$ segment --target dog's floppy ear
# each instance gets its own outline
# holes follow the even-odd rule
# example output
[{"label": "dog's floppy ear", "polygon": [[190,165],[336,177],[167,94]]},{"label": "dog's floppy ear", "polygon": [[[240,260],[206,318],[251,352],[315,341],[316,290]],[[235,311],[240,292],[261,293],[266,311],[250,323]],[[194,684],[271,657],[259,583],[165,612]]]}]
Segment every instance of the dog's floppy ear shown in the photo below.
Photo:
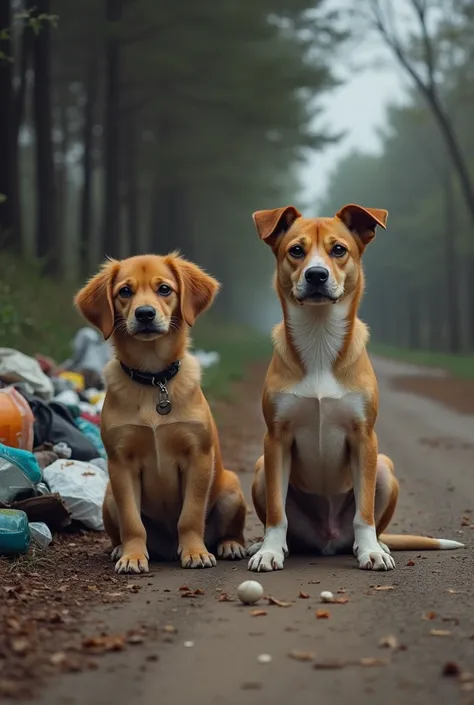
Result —
[{"label": "dog's floppy ear", "polygon": [[385,229],[388,215],[388,211],[381,209],[365,208],[355,204],[347,204],[336,213],[336,217],[343,221],[347,228],[358,236],[365,247],[375,236],[375,229],[377,225]]},{"label": "dog's floppy ear", "polygon": [[193,326],[197,317],[207,309],[212,303],[220,287],[220,285],[218,281],[206,273],[196,265],[176,255],[170,255],[167,259],[167,263],[174,273],[178,281],[179,289],[179,295],[181,314],[184,320],[189,326]]},{"label": "dog's floppy ear", "polygon": [[268,210],[263,210],[253,213],[252,217],[258,233],[259,237],[273,248],[279,236],[287,232],[295,220],[301,216],[301,213],[292,205],[280,208]]},{"label": "dog's floppy ear", "polygon": [[113,332],[115,316],[112,293],[114,279],[120,267],[120,263],[115,260],[110,260],[103,264],[100,272],[90,279],[88,283],[76,294],[74,301],[75,305],[86,320],[101,331],[105,340],[109,338]]}]

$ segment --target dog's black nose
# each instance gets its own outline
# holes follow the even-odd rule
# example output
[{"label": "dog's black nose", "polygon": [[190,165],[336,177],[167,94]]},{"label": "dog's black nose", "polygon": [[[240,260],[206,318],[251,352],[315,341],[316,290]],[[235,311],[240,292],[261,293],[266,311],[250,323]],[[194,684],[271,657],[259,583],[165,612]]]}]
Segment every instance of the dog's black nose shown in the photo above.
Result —
[{"label": "dog's black nose", "polygon": [[135,310],[135,318],[141,323],[145,323],[150,322],[154,320],[156,316],[156,311],[153,307],[148,305],[140,306]]},{"label": "dog's black nose", "polygon": [[310,284],[316,285],[325,283],[329,278],[329,272],[326,268],[319,266],[309,267],[305,272],[305,277],[306,281]]}]

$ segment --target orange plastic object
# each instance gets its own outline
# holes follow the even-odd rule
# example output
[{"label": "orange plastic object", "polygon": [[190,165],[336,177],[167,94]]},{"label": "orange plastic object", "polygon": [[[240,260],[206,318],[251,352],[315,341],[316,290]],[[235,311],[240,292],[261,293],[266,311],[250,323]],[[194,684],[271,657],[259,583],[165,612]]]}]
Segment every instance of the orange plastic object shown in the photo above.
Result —
[{"label": "orange plastic object", "polygon": [[34,434],[33,426],[34,422],[34,416],[28,403],[18,391],[13,387],[0,388],[0,442],[7,446],[18,448],[29,451],[33,450]]}]

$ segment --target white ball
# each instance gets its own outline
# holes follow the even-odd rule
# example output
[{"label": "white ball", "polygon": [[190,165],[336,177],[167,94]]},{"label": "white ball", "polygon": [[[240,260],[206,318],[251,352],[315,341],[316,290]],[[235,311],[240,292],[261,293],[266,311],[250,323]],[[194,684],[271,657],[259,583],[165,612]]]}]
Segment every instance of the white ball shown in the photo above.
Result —
[{"label": "white ball", "polygon": [[320,598],[323,603],[330,603],[334,602],[335,599],[333,593],[329,591],[322,591],[320,594]]},{"label": "white ball", "polygon": [[252,580],[248,580],[239,585],[237,589],[237,594],[239,599],[245,604],[252,604],[257,602],[263,595],[264,591],[262,586],[259,582]]}]

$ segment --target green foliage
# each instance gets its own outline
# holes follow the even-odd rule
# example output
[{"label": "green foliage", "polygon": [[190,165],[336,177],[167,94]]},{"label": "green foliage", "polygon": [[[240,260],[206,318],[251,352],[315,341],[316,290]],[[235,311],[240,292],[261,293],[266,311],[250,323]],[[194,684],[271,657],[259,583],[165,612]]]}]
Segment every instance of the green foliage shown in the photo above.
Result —
[{"label": "green foliage", "polygon": [[21,262],[6,253],[2,253],[0,264],[0,337],[2,346],[14,348],[30,355],[40,352],[61,361],[70,355],[70,341],[81,322],[72,307],[73,291],[64,285],[52,282],[42,275],[40,267],[34,262]]},{"label": "green foliage", "polygon": [[474,355],[452,355],[425,350],[409,350],[387,345],[377,344],[372,344],[369,349],[372,354],[417,365],[436,368],[445,370],[455,377],[466,379],[474,379]]}]

